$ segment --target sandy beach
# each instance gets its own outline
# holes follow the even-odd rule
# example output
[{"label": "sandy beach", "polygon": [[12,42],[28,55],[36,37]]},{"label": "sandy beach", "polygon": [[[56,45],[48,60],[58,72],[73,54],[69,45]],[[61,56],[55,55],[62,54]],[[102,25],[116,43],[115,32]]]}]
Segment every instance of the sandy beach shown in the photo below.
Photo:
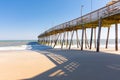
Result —
[{"label": "sandy beach", "polygon": [[120,0],[0,0],[0,58],[0,80],[120,80]]},{"label": "sandy beach", "polygon": [[17,80],[21,79],[30,78],[37,75],[42,73],[55,67],[56,65],[52,62],[44,55],[43,55],[40,53],[39,53],[32,51],[22,50],[24,51],[0,51],[0,66],[1,64],[0,69],[1,73],[0,74],[0,80]]},{"label": "sandy beach", "polygon": [[4,51],[0,51],[0,72],[1,70],[0,76],[0,80],[119,80],[120,78],[119,73],[120,75],[120,51],[115,52],[113,49],[112,53],[107,52],[110,50],[104,52],[100,52],[90,51],[70,50],[52,49],[47,49],[49,50],[44,50],[42,51],[38,50],[32,51],[34,50],[22,50]]}]

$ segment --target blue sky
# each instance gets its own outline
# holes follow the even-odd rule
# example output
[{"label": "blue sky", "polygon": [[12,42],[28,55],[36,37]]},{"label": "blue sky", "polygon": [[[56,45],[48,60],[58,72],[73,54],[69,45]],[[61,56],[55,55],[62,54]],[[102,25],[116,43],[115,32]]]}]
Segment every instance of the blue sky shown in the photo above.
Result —
[{"label": "blue sky", "polygon": [[[83,5],[84,5],[83,15],[84,14],[89,13],[91,10],[90,6],[91,6],[90,2],[92,1],[90,0],[0,0],[0,40],[18,40],[33,39],[37,39],[37,36],[41,33],[50,28],[54,26],[70,20],[71,20],[80,16],[80,6]],[[106,3],[110,1],[111,0],[93,0],[93,10],[95,10],[104,6],[105,6]]]}]

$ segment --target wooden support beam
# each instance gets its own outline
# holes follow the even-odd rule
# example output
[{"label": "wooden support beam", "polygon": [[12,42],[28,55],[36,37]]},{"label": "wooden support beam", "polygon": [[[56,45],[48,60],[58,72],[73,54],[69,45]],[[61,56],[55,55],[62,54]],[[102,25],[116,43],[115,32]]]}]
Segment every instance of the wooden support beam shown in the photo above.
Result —
[{"label": "wooden support beam", "polygon": [[43,38],[41,38],[41,44],[43,44]]},{"label": "wooden support beam", "polygon": [[49,36],[47,36],[47,45],[49,45]]},{"label": "wooden support beam", "polygon": [[85,31],[85,47],[87,50],[87,40],[86,29],[84,29]]},{"label": "wooden support beam", "polygon": [[71,49],[71,45],[73,40],[72,41],[74,33],[74,29],[73,29],[70,42],[69,47],[69,51]]},{"label": "wooden support beam", "polygon": [[107,37],[106,42],[106,48],[105,46],[106,50],[108,47],[108,43],[109,37],[110,27],[108,27]]},{"label": "wooden support beam", "polygon": [[[73,45],[73,41],[72,40],[71,45]],[[71,34],[72,36],[72,32],[71,30]]]},{"label": "wooden support beam", "polygon": [[47,37],[45,37],[45,45],[47,45]]},{"label": "wooden support beam", "polygon": [[42,38],[40,38],[40,44],[42,44]]},{"label": "wooden support beam", "polygon": [[44,41],[45,41],[43,36],[42,44],[44,45]]},{"label": "wooden support beam", "polygon": [[47,45],[47,37],[45,37],[45,45]]},{"label": "wooden support beam", "polygon": [[96,51],[99,52],[100,44],[101,31],[102,23],[102,18],[100,17],[98,24],[98,34],[97,43],[97,47]]},{"label": "wooden support beam", "polygon": [[55,42],[56,38],[56,34],[54,34],[54,41],[53,45]]},{"label": "wooden support beam", "polygon": [[93,26],[91,29],[91,33],[90,44],[90,50],[92,48],[92,44],[93,36]]},{"label": "wooden support beam", "polygon": [[45,38],[43,36],[43,46],[45,42]]},{"label": "wooden support beam", "polygon": [[64,43],[65,46],[66,44],[66,33],[65,31]]},{"label": "wooden support beam", "polygon": [[43,37],[43,46],[45,42],[45,37]]},{"label": "wooden support beam", "polygon": [[85,48],[87,48],[88,47],[89,49],[89,43],[88,42],[86,30],[85,28]]},{"label": "wooden support beam", "polygon": [[67,30],[67,37],[66,48],[68,47],[68,40],[69,32]]},{"label": "wooden support beam", "polygon": [[115,27],[115,50],[118,51],[118,24],[116,22]]},{"label": "wooden support beam", "polygon": [[48,37],[46,35],[46,46],[48,42]]},{"label": "wooden support beam", "polygon": [[43,38],[41,38],[41,45],[43,42]]},{"label": "wooden support beam", "polygon": [[59,42],[61,46],[62,41],[61,43],[62,38],[61,40],[62,36],[62,32],[60,35],[60,36]]},{"label": "wooden support beam", "polygon": [[43,42],[43,38],[41,38],[41,45]]},{"label": "wooden support beam", "polygon": [[48,46],[50,46],[50,40],[51,42],[50,37],[49,35],[49,37],[49,42]]},{"label": "wooden support beam", "polygon": [[65,33],[64,31],[63,38],[61,46],[61,50],[62,49],[64,44],[65,38]]},{"label": "wooden support beam", "polygon": [[52,47],[53,39],[53,35],[51,35],[51,45]]},{"label": "wooden support beam", "polygon": [[78,31],[76,29],[76,34],[77,44],[77,48],[79,48],[79,40],[78,35]]},{"label": "wooden support beam", "polygon": [[60,33],[59,33],[55,41],[55,43],[53,47],[53,49],[56,45],[60,35]]},{"label": "wooden support beam", "polygon": [[50,36],[49,47],[51,44],[51,34]]},{"label": "wooden support beam", "polygon": [[43,37],[43,46],[45,42],[45,37]]},{"label": "wooden support beam", "polygon": [[50,36],[48,36],[48,40],[47,44],[49,47]]},{"label": "wooden support beam", "polygon": [[44,37],[44,46],[46,42],[46,37]]},{"label": "wooden support beam", "polygon": [[50,43],[50,36],[47,38],[49,38],[48,45],[49,47]]},{"label": "wooden support beam", "polygon": [[47,45],[47,37],[45,37],[45,42],[46,40],[45,45]]},{"label": "wooden support beam", "polygon": [[47,37],[45,37],[45,46],[47,42]]},{"label": "wooden support beam", "polygon": [[94,28],[94,45],[96,49],[96,28]]},{"label": "wooden support beam", "polygon": [[53,34],[52,41],[52,47],[54,43],[54,36]]},{"label": "wooden support beam", "polygon": [[84,34],[84,25],[82,25],[82,33],[81,44],[81,50],[83,50],[83,46]]}]

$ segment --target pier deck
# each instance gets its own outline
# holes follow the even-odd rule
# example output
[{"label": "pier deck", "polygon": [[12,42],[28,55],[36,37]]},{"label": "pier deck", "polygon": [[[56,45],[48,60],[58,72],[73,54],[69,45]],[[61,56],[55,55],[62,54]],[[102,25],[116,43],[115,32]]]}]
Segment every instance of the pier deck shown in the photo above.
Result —
[{"label": "pier deck", "polygon": [[[64,36],[62,37],[65,38],[65,33],[70,32],[72,32],[71,37],[71,41],[69,43],[69,49],[70,49],[73,36],[72,36],[74,33],[74,31],[81,30],[82,30],[82,32],[81,37],[82,35],[81,44],[81,50],[82,50],[85,30],[87,29],[91,29],[91,37],[90,46],[91,48],[93,33],[93,29],[96,29],[98,26],[98,31],[97,46],[96,50],[99,51],[100,38],[101,30],[102,27],[107,27],[108,29],[108,36],[107,40],[108,40],[109,36],[109,30],[111,25],[115,24],[115,32],[116,36],[115,40],[116,44],[115,43],[116,47],[115,49],[118,50],[118,25],[120,22],[120,1],[116,2],[110,5],[106,5],[106,6],[101,8],[97,10],[82,16],[73,20],[63,23],[52,28],[46,31],[38,36],[39,40],[40,43],[43,44],[47,44],[51,43],[52,45],[53,41],[55,45],[54,44],[54,48],[56,44],[59,38],[60,34],[62,35],[63,32]],[[65,41],[63,38],[64,43]],[[106,43],[109,42],[107,41],[106,41]],[[77,33],[76,34],[78,37]],[[107,46],[107,44],[105,45]],[[95,34],[96,36],[96,33]],[[67,44],[68,46],[68,43]]]}]

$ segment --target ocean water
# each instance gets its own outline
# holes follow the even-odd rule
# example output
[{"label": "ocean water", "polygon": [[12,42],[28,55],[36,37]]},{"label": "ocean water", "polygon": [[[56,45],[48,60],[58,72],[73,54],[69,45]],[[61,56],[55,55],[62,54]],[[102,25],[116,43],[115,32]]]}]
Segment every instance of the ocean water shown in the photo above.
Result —
[{"label": "ocean water", "polygon": [[46,46],[38,44],[37,40],[0,40],[0,51],[7,50],[41,50],[50,49],[51,47]]},{"label": "ocean water", "polygon": [[[38,44],[37,40],[0,40],[0,51],[3,50],[40,50],[51,49],[52,47],[42,45]],[[115,47],[115,40],[113,39],[109,39],[108,48],[111,47]],[[101,39],[100,43],[100,47],[105,47],[106,41],[105,39]],[[73,40],[73,44],[76,45],[76,40]],[[119,43],[118,45],[120,48],[120,38],[118,42]],[[90,41],[91,40],[88,40],[88,44]],[[93,47],[94,45],[94,40],[93,42]],[[70,40],[69,41],[70,43]]]},{"label": "ocean water", "polygon": [[0,47],[3,47],[14,46],[27,45],[31,44],[31,42],[38,42],[35,40],[0,40]]}]

